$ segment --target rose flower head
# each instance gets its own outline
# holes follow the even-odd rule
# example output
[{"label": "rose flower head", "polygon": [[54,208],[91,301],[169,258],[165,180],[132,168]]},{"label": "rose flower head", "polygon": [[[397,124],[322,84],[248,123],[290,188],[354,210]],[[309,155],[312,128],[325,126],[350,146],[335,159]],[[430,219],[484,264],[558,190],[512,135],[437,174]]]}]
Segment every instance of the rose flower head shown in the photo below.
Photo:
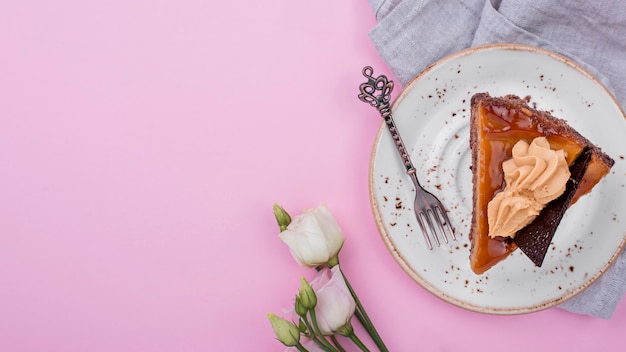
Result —
[{"label": "rose flower head", "polygon": [[341,271],[338,265],[331,269],[324,268],[318,272],[316,277],[310,283],[317,296],[317,303],[315,310],[319,327],[321,331],[324,335],[331,335],[342,330],[345,326],[350,325],[350,321],[355,312],[356,307],[356,303],[347,286]]},{"label": "rose flower head", "polygon": [[338,254],[343,245],[345,239],[341,229],[328,209],[325,205],[321,205],[313,209],[304,210],[303,213],[293,218],[285,230],[281,232],[279,236],[283,242],[285,242],[294,258],[301,266],[312,268],[322,265],[328,265],[332,267],[338,263]]}]

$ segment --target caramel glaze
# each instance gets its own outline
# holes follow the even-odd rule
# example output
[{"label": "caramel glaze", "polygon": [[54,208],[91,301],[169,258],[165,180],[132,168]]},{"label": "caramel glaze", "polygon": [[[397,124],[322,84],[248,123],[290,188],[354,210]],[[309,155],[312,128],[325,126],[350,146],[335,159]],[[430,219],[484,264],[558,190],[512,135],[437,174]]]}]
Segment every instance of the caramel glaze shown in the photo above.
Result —
[{"label": "caramel glaze", "polygon": [[[474,132],[480,135],[473,138],[475,144],[471,148],[478,148],[474,166],[478,168],[475,172],[479,176],[475,180],[473,226],[470,236],[472,243],[472,251],[470,256],[471,266],[475,274],[481,274],[505,258],[518,247],[508,238],[490,238],[488,234],[487,205],[494,196],[506,186],[501,166],[502,162],[510,158],[513,145],[522,139],[530,143],[536,136],[545,136],[553,149],[561,149],[565,151],[568,164],[571,165],[580,152],[590,143],[562,121],[551,116],[546,119],[544,115],[538,116],[537,112],[521,105],[518,98],[517,104],[479,104],[473,112],[478,114]],[[600,179],[609,172],[614,161],[597,149],[587,171],[571,204],[583,195],[589,192]]]}]

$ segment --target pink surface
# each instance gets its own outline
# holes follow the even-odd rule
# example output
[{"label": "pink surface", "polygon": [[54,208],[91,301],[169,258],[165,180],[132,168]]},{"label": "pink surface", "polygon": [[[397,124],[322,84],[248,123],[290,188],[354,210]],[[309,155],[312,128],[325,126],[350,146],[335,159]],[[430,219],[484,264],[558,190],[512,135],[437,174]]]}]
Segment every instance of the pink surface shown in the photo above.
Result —
[{"label": "pink surface", "polygon": [[389,73],[368,39],[368,30],[376,23],[366,0],[284,0],[232,2],[224,1],[63,1],[51,2],[20,1],[2,4],[0,21],[0,351],[283,351],[282,345],[276,341],[265,314],[288,308],[303,276],[311,278],[313,273],[297,266],[278,237],[271,206],[277,201],[292,213],[326,202],[343,228],[348,240],[341,254],[343,267],[391,351],[416,351],[524,351],[542,344],[541,350],[623,350],[623,332],[626,325],[626,305],[623,301],[609,321],[553,309],[524,316],[499,317],[473,313],[447,304],[415,284],[394,261],[379,236],[370,211],[367,176],[370,150],[379,125],[375,112],[356,98],[363,65],[373,65],[378,73]]}]

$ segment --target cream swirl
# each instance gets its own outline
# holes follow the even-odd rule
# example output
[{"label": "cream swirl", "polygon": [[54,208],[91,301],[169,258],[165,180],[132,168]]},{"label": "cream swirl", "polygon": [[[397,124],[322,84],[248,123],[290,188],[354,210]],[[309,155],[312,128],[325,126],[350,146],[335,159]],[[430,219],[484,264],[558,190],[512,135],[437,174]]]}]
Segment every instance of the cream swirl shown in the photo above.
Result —
[{"label": "cream swirl", "polygon": [[512,158],[503,162],[502,167],[506,184],[505,189],[497,194],[488,204],[488,220],[490,237],[514,237],[516,232],[531,222],[548,203],[561,195],[564,191],[570,174],[564,150],[553,150],[545,137],[537,137],[529,144],[525,141],[521,140],[516,143],[512,150]]}]

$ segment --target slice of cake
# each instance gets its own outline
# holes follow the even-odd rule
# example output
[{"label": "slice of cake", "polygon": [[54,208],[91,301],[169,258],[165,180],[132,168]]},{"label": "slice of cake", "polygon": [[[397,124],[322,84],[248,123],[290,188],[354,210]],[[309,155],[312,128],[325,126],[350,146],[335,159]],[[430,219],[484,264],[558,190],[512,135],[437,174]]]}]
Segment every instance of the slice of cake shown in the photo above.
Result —
[{"label": "slice of cake", "polygon": [[[469,236],[471,241],[470,261],[472,270],[479,275],[504,259],[518,247],[514,237],[529,225],[536,229],[556,230],[556,226],[546,225],[559,223],[564,211],[547,213],[541,211],[568,193],[567,184],[575,170],[569,170],[584,149],[589,149],[590,157],[581,180],[575,184],[576,188],[564,208],[575,203],[581,196],[589,192],[610,170],[614,163],[611,158],[561,119],[554,117],[549,113],[531,108],[526,101],[516,96],[492,97],[487,93],[478,93],[471,98],[470,145],[472,152],[473,192],[473,208],[472,225]],[[537,244],[525,234],[523,243]],[[534,252],[546,254],[542,248]],[[544,260],[542,255],[540,261],[533,259],[536,264]],[[549,245],[544,239],[541,246]],[[533,251],[527,247],[523,252]],[[553,236],[548,234],[550,241]]]}]

